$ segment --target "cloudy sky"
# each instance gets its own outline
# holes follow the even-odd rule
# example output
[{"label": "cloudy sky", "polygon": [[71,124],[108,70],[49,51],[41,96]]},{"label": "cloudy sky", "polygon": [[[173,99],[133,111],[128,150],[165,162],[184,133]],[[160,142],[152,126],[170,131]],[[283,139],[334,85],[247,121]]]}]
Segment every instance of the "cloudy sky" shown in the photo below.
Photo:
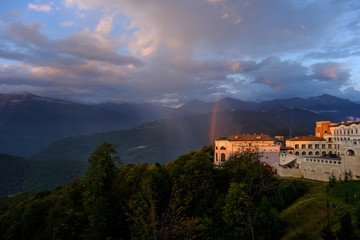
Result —
[{"label": "cloudy sky", "polygon": [[211,101],[228,96],[243,100],[256,102],[277,98],[318,96],[325,93],[360,102],[360,2],[356,0],[249,0],[52,0],[13,0],[0,2],[0,93],[27,91],[38,95],[90,103],[107,101],[128,102],[152,102],[175,106],[194,99]]}]

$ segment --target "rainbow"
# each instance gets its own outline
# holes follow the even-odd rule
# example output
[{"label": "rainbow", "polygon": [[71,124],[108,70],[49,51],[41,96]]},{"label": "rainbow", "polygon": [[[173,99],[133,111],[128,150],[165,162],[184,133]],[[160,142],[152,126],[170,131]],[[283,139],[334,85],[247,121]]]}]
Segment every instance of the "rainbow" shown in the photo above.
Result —
[{"label": "rainbow", "polygon": [[211,113],[210,126],[209,133],[209,137],[208,142],[212,144],[214,141],[215,136],[216,124],[218,109],[219,102],[218,99],[214,102],[213,108]]}]

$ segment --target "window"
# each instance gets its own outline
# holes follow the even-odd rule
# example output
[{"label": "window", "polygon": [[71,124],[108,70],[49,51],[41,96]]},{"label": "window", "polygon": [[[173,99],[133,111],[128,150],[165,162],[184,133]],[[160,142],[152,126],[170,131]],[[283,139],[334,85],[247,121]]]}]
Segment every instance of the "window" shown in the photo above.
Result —
[{"label": "window", "polygon": [[218,153],[216,153],[216,161],[218,161]]},{"label": "window", "polygon": [[325,149],[326,147],[326,145],[324,144],[322,144],[322,148]]},{"label": "window", "polygon": [[221,150],[225,150],[227,149],[223,146],[219,149]]},{"label": "window", "polygon": [[332,145],[330,144],[328,144],[328,148],[331,149],[332,147]]},{"label": "window", "polygon": [[354,150],[347,150],[346,155],[349,156],[355,156],[355,154]]},{"label": "window", "polygon": [[299,152],[297,151],[296,150],[295,155],[299,155]]},{"label": "window", "polygon": [[221,161],[225,161],[225,153],[222,153],[221,156]]},{"label": "window", "polygon": [[319,144],[315,144],[315,149],[319,149]]},{"label": "window", "polygon": [[295,149],[298,149],[299,147],[299,145],[297,144],[295,144]]},{"label": "window", "polygon": [[312,150],[311,152],[310,150],[309,155],[313,155]]},{"label": "window", "polygon": [[319,151],[317,151],[316,150],[315,155],[320,155]]},{"label": "window", "polygon": [[306,152],[304,151],[303,150],[302,155],[306,155]]},{"label": "window", "polygon": [[303,143],[301,148],[304,149],[306,148],[306,145],[304,144]]},{"label": "window", "polygon": [[312,149],[312,144],[308,144],[308,148],[311,149]]},{"label": "window", "polygon": [[322,153],[322,156],[326,156],[326,152],[324,150]]}]

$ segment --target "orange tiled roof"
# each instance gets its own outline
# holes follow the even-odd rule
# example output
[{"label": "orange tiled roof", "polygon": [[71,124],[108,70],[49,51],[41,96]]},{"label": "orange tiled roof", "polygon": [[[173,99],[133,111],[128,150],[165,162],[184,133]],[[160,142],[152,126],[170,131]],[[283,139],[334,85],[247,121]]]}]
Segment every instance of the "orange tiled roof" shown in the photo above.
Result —
[{"label": "orange tiled roof", "polygon": [[342,122],[338,124],[341,125],[349,126],[353,124],[359,124],[360,122],[360,121],[349,121],[345,122]]},{"label": "orange tiled roof", "polygon": [[226,138],[230,141],[273,141],[275,140],[268,135],[228,135]]},{"label": "orange tiled roof", "polygon": [[327,141],[323,138],[321,138],[313,136],[303,136],[301,137],[297,137],[290,139],[285,140],[287,141]]},{"label": "orange tiled roof", "polygon": [[331,122],[330,127],[337,127],[342,125],[347,126],[349,126],[353,124],[360,124],[360,121],[349,121],[345,122],[337,123],[332,123]]}]

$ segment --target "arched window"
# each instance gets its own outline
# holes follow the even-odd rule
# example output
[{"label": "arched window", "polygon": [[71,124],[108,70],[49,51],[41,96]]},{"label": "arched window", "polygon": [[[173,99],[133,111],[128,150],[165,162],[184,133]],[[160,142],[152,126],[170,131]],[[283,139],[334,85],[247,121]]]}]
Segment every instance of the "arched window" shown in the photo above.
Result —
[{"label": "arched window", "polygon": [[322,156],[326,156],[326,152],[324,150],[322,153]]},{"label": "arched window", "polygon": [[295,155],[299,155],[299,152],[297,151],[296,150]]},{"label": "arched window", "polygon": [[218,160],[218,153],[216,153],[216,163]]},{"label": "arched window", "polygon": [[320,155],[319,151],[317,151],[316,150],[315,155]]},{"label": "arched window", "polygon": [[304,151],[303,150],[302,155],[306,155],[306,152]]},{"label": "arched window", "polygon": [[219,149],[221,150],[225,150],[227,149],[223,146]]},{"label": "arched window", "polygon": [[310,151],[308,155],[313,155],[312,151]]},{"label": "arched window", "polygon": [[348,151],[347,149],[346,155],[349,156],[355,156],[355,154],[354,150],[349,149]]},{"label": "arched window", "polygon": [[225,153],[222,153],[221,156],[221,161],[225,161]]}]

